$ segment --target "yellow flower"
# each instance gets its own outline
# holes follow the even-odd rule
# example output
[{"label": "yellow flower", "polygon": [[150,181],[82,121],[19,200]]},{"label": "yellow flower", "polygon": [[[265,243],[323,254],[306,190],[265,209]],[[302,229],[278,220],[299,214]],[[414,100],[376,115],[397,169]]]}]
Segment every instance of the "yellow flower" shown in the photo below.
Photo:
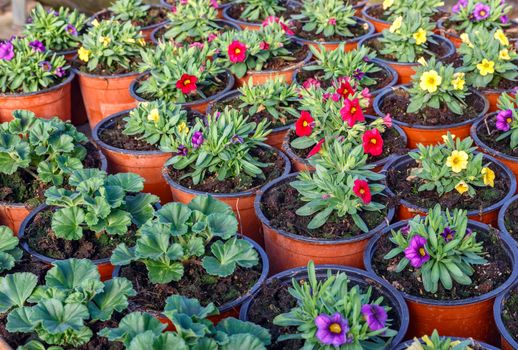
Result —
[{"label": "yellow flower", "polygon": [[460,39],[461,37],[462,42],[469,46],[471,48],[473,48],[474,47],[469,38],[469,35],[467,33],[463,33],[460,35]]},{"label": "yellow flower", "polygon": [[415,39],[416,43],[416,45],[421,45],[427,42],[427,32],[423,28],[419,28],[419,30],[413,34],[413,38]]},{"label": "yellow flower", "polygon": [[406,348],[406,350],[425,350],[418,339],[415,339],[411,344],[411,345]]},{"label": "yellow flower", "polygon": [[99,42],[103,44],[104,47],[107,47],[111,41],[111,38],[102,36],[99,38]]},{"label": "yellow flower", "polygon": [[456,90],[462,90],[464,89],[465,81],[464,79],[465,75],[464,73],[456,73],[454,74],[454,78],[452,81],[453,88]]},{"label": "yellow flower", "polygon": [[511,58],[509,54],[509,53],[508,49],[502,49],[499,53],[499,58],[502,60],[510,60]]},{"label": "yellow flower", "polygon": [[460,181],[455,187],[456,190],[461,194],[463,194],[469,190],[469,186],[463,181]]},{"label": "yellow flower", "polygon": [[419,63],[423,66],[427,66],[428,65],[426,59],[424,57],[420,57],[417,61]]},{"label": "yellow flower", "polygon": [[180,134],[186,133],[186,135],[189,131],[189,129],[185,122],[181,122],[178,127],[177,129]]},{"label": "yellow flower", "polygon": [[[442,135],[443,142],[447,142],[448,138],[448,135],[446,134],[444,135]],[[450,134],[452,139],[455,139],[456,135],[454,134]]]},{"label": "yellow flower", "polygon": [[149,121],[153,121],[154,123],[158,123],[160,119],[160,114],[158,110],[158,109],[154,108],[156,109],[152,109],[148,115],[147,118]]},{"label": "yellow flower", "polygon": [[420,88],[425,91],[432,93],[436,92],[438,87],[439,87],[442,82],[442,77],[434,70],[430,70],[432,71],[427,71],[422,74],[420,78]]},{"label": "yellow flower", "polygon": [[126,38],[126,42],[132,44],[136,42],[135,39],[132,38],[128,38],[127,40]]},{"label": "yellow flower", "polygon": [[91,51],[86,49],[83,47],[81,47],[78,51],[79,59],[85,62],[87,62],[89,61],[89,57],[91,53]]},{"label": "yellow flower", "polygon": [[429,346],[433,346],[434,345],[430,338],[429,339],[428,335],[425,335],[421,338],[425,344]]},{"label": "yellow flower", "polygon": [[403,18],[404,17],[400,16],[396,18],[392,24],[389,29],[389,31],[393,33],[399,29],[402,26]]},{"label": "yellow flower", "polygon": [[454,173],[459,173],[463,170],[467,168],[469,155],[464,151],[460,151],[454,150],[448,158],[447,157],[446,165],[451,168]]},{"label": "yellow flower", "polygon": [[139,32],[140,38],[139,37],[138,42],[141,46],[145,46],[146,44],[146,42],[144,38],[143,37],[143,32],[141,31]]},{"label": "yellow flower", "polygon": [[483,181],[486,186],[494,187],[495,173],[490,168],[484,167],[483,169],[482,167],[481,173],[483,176]]},{"label": "yellow flower", "polygon": [[394,4],[394,0],[384,0],[383,3],[383,9],[385,10],[389,8]]},{"label": "yellow flower", "polygon": [[99,23],[97,19],[94,19],[91,23],[93,27],[95,27],[99,26]]},{"label": "yellow flower", "polygon": [[494,39],[498,40],[503,46],[507,46],[509,45],[509,41],[502,29],[498,29],[494,34]]},{"label": "yellow flower", "polygon": [[494,67],[495,63],[486,59],[483,59],[481,63],[477,64],[477,68],[482,76],[485,76],[489,74],[493,74],[495,70],[494,71]]}]

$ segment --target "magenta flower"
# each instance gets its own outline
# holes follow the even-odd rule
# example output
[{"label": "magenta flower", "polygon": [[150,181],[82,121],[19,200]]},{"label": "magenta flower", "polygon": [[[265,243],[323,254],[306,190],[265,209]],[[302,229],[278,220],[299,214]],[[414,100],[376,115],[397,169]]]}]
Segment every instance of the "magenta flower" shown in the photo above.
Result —
[{"label": "magenta flower", "polygon": [[77,36],[78,33],[76,28],[71,24],[67,24],[65,28],[66,32],[73,36]]},{"label": "magenta flower", "polygon": [[52,70],[52,66],[50,62],[48,61],[43,61],[38,64],[43,71],[48,72]]},{"label": "magenta flower", "polygon": [[218,1],[216,0],[210,0],[210,3],[213,8],[218,9],[219,7]]},{"label": "magenta flower", "polygon": [[337,22],[336,23],[336,18],[331,18],[328,20],[328,24],[334,26],[335,26]]},{"label": "magenta flower", "polygon": [[416,268],[420,268],[424,264],[430,260],[430,256],[426,250],[425,246],[427,242],[426,238],[419,235],[417,235],[412,238],[408,247],[404,250],[405,256],[410,262],[412,266]]},{"label": "magenta flower", "polygon": [[512,110],[503,110],[498,113],[496,119],[496,128],[501,131],[506,132],[510,130],[510,125],[513,120]]},{"label": "magenta flower", "polygon": [[210,33],[207,38],[208,42],[212,42],[213,41],[218,37],[217,34],[213,33]]},{"label": "magenta flower", "polygon": [[46,49],[44,45],[41,41],[37,40],[35,40],[29,43],[29,47],[31,47],[34,51],[39,52],[44,52]]},{"label": "magenta flower", "polygon": [[364,72],[359,69],[356,69],[353,73],[353,78],[354,78],[359,81],[362,80],[365,74]]},{"label": "magenta flower", "polygon": [[13,57],[14,59],[14,47],[12,43],[8,41],[0,43],[0,59],[10,61]]},{"label": "magenta flower", "polygon": [[383,119],[384,125],[389,128],[392,128],[393,124],[392,119],[390,113],[388,113]]},{"label": "magenta flower", "polygon": [[506,15],[504,15],[500,17],[500,20],[502,24],[508,24],[509,22],[509,17]]},{"label": "magenta flower", "polygon": [[259,45],[259,48],[262,50],[268,50],[270,46],[269,45],[266,41],[262,41]]},{"label": "magenta flower", "polygon": [[461,8],[466,7],[468,3],[468,1],[466,0],[459,0],[452,8],[452,12],[455,13],[456,13],[460,12]]},{"label": "magenta flower", "polygon": [[242,144],[244,141],[244,139],[240,136],[236,134],[232,136],[231,141],[234,144]]},{"label": "magenta flower", "polygon": [[376,331],[384,328],[388,317],[386,310],[382,307],[378,305],[374,304],[366,304],[362,306],[361,311],[371,331]]},{"label": "magenta flower", "polygon": [[490,15],[491,8],[489,6],[479,2],[479,3],[476,4],[474,9],[473,14],[476,20],[480,21],[485,19],[489,17]]},{"label": "magenta flower", "polygon": [[348,320],[342,317],[338,312],[331,316],[325,314],[321,314],[315,318],[315,324],[317,328],[316,337],[322,344],[326,345],[330,345],[338,347],[351,341],[347,337],[347,332],[349,332]]},{"label": "magenta flower", "polygon": [[177,152],[177,155],[180,156],[187,156],[188,152],[188,149],[183,145],[179,145]]},{"label": "magenta flower", "polygon": [[194,148],[198,148],[203,144],[204,140],[202,132],[198,131],[197,131],[193,133],[192,140],[191,140],[194,147]]},{"label": "magenta flower", "polygon": [[311,87],[316,87],[316,88],[320,87],[320,83],[317,79],[313,78],[310,78],[303,82],[303,88],[308,89]]},{"label": "magenta flower", "polygon": [[452,228],[446,227],[441,234],[441,235],[445,241],[445,242],[449,242],[453,240],[455,235],[456,231],[451,229]]},{"label": "magenta flower", "polygon": [[408,236],[410,232],[411,228],[409,224],[407,224],[407,225],[401,228],[400,231],[403,235]]},{"label": "magenta flower", "polygon": [[193,48],[193,47],[201,49],[203,49],[204,45],[202,42],[194,42],[189,45],[189,48]]},{"label": "magenta flower", "polygon": [[65,76],[66,74],[66,72],[64,68],[62,67],[57,67],[54,72],[55,75],[61,78]]}]

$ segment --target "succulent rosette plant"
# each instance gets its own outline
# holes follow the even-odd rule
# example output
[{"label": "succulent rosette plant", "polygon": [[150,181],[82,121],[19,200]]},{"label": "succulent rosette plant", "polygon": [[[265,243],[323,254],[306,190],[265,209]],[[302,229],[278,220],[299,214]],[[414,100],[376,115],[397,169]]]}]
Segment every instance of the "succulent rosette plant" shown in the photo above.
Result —
[{"label": "succulent rosette plant", "polygon": [[430,18],[436,15],[441,13],[441,7],[444,6],[444,1],[440,0],[384,0],[382,4],[383,13],[383,17],[381,19],[391,22],[400,16],[405,16],[408,11],[414,10],[420,13],[423,17]]},{"label": "succulent rosette plant", "polygon": [[458,0],[452,9],[452,14],[445,24],[446,28],[451,29],[458,33],[473,33],[478,30],[485,29],[490,31],[494,29],[502,28],[510,23],[509,15],[513,7],[505,1],[499,0]]}]

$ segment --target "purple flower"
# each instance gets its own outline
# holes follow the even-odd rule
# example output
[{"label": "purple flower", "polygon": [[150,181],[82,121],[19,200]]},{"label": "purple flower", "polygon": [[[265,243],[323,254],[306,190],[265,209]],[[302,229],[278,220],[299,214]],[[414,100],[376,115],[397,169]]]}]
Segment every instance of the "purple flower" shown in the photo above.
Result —
[{"label": "purple flower", "polygon": [[468,228],[466,229],[465,238],[466,238],[471,236],[473,232],[472,229]]},{"label": "purple flower", "polygon": [[5,42],[0,43],[0,59],[10,61],[14,56],[14,47],[11,42],[7,41]]},{"label": "purple flower", "polygon": [[360,70],[361,69],[356,69],[353,74],[353,78],[354,78],[359,81],[362,80],[365,74],[365,73]]},{"label": "purple flower", "polygon": [[203,134],[201,131],[197,131],[193,133],[192,140],[191,140],[194,147],[194,148],[198,148],[202,145],[204,141]]},{"label": "purple flower", "polygon": [[57,67],[54,72],[54,73],[56,76],[61,78],[65,76],[66,74],[66,72],[64,68],[62,67]]},{"label": "purple flower", "polygon": [[364,304],[361,309],[362,314],[367,322],[370,330],[373,331],[379,330],[384,328],[388,317],[386,310],[382,307],[378,305],[372,304]]},{"label": "purple flower", "polygon": [[496,119],[496,128],[501,131],[506,132],[510,130],[510,125],[513,120],[512,110],[503,110],[498,113]]},{"label": "purple flower", "polygon": [[180,156],[186,156],[188,152],[188,149],[183,145],[179,145],[177,152],[177,155]]},{"label": "purple flower", "polygon": [[70,34],[70,35],[77,36],[78,33],[76,28],[71,24],[67,24],[65,28],[66,32]]},{"label": "purple flower", "polygon": [[369,56],[365,56],[361,59],[365,62],[370,62],[371,60]]},{"label": "purple flower", "polygon": [[410,234],[410,229],[411,229],[409,224],[407,224],[407,225],[401,228],[400,231],[403,235],[408,236],[409,232]]},{"label": "purple flower", "polygon": [[428,253],[425,248],[425,244],[427,243],[427,239],[419,235],[415,235],[411,240],[408,247],[404,250],[405,256],[410,262],[412,266],[416,268],[420,268],[423,264],[430,260],[430,257]]},{"label": "purple flower", "polygon": [[40,67],[43,71],[48,72],[52,70],[52,64],[48,61],[41,61],[39,64]]},{"label": "purple flower", "polygon": [[244,141],[242,137],[236,134],[232,136],[231,141],[234,144],[242,144]]},{"label": "purple flower", "polygon": [[467,6],[467,0],[459,0],[452,8],[452,12],[455,13],[456,13],[460,12],[461,8]]},{"label": "purple flower", "polygon": [[509,22],[509,17],[506,15],[504,15],[500,17],[500,20],[502,24],[508,24]]},{"label": "purple flower", "polygon": [[347,332],[349,332],[348,320],[342,317],[338,312],[331,316],[325,314],[321,314],[317,316],[314,322],[317,328],[316,337],[322,344],[326,345],[330,345],[338,347],[351,341],[347,337]]},{"label": "purple flower", "polygon": [[332,197],[331,196],[330,194],[322,194],[321,198],[322,200],[326,200]]},{"label": "purple flower", "polygon": [[48,14],[53,14],[54,16],[58,16],[59,14],[58,12],[52,9],[50,9],[46,12],[48,12]]},{"label": "purple flower", "polygon": [[489,6],[479,2],[475,6],[473,14],[476,20],[480,21],[485,19],[489,17],[490,15],[491,8]]},{"label": "purple flower", "polygon": [[455,235],[456,231],[451,229],[452,228],[446,227],[441,234],[441,235],[445,241],[445,242],[449,242],[453,240]]},{"label": "purple flower", "polygon": [[34,51],[39,52],[44,52],[46,48],[45,48],[44,44],[41,41],[37,40],[36,40],[29,43],[29,47],[31,47]]}]

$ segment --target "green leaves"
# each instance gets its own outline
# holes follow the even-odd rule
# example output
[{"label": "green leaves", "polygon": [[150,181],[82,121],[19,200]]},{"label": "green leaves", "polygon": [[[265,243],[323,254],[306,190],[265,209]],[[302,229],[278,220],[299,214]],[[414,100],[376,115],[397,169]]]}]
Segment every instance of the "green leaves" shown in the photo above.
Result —
[{"label": "green leaves", "polygon": [[106,328],[102,329],[99,335],[106,337],[111,341],[116,341],[123,342],[126,347],[128,347],[136,336],[144,333],[155,336],[159,336],[166,327],[165,325],[147,313],[134,312],[123,317],[119,324],[118,328],[112,329]]},{"label": "green leaves", "polygon": [[244,19],[250,22],[260,22],[264,20],[270,16],[275,16],[282,13],[286,10],[281,4],[280,0],[247,0],[245,4],[244,9],[240,16],[241,19]]},{"label": "green leaves", "polygon": [[145,4],[140,0],[117,0],[108,8],[114,15],[115,19],[122,21],[145,21],[149,10],[150,6]]},{"label": "green leaves", "polygon": [[30,273],[14,273],[0,278],[0,314],[6,313],[13,308],[19,308],[23,306],[34,290],[38,282],[37,276]]},{"label": "green leaves", "polygon": [[219,312],[215,305],[211,303],[205,307],[202,307],[200,303],[197,299],[192,298],[188,298],[178,295],[172,295],[167,298],[164,313],[168,318],[172,320],[175,315],[179,314],[183,314],[187,316],[196,320],[201,320],[206,318],[210,316],[217,315]]},{"label": "green leaves", "polygon": [[237,266],[248,268],[250,268],[258,264],[259,261],[257,252],[255,251],[250,243],[244,240],[240,240],[234,238],[225,242],[219,241],[215,242],[211,247],[211,251],[214,256],[207,256],[203,258],[202,263],[204,268],[209,274],[224,277],[233,274]]},{"label": "green leaves", "polygon": [[166,28],[168,28],[163,38],[179,43],[185,44],[188,42],[206,42],[210,35],[217,34],[220,29],[217,22],[217,10],[212,6],[207,6],[207,3],[202,0],[192,0],[194,1],[183,2],[176,4],[175,11],[168,12],[168,18],[170,22]]},{"label": "green leaves", "polygon": [[302,28],[303,31],[317,35],[322,33],[325,37],[340,36],[345,38],[352,37],[351,27],[358,25],[354,17],[355,11],[351,4],[338,0],[318,0],[310,2],[304,2],[299,14],[293,15],[292,18],[298,20],[305,24]]},{"label": "green leaves", "polygon": [[0,226],[0,272],[12,269],[15,265],[21,259],[23,254],[22,250],[18,247],[19,241],[10,228],[6,226]]}]

